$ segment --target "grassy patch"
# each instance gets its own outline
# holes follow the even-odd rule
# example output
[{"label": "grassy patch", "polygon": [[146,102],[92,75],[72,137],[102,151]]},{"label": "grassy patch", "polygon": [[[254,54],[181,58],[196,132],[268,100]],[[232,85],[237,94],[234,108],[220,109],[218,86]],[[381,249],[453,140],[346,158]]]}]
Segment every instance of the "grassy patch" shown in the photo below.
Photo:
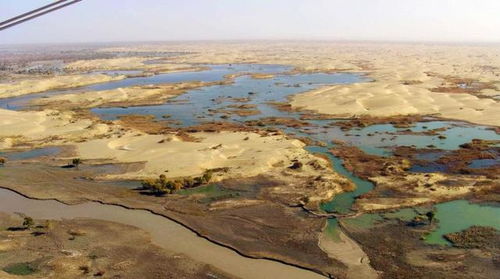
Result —
[{"label": "grassy patch", "polygon": [[187,189],[180,190],[175,193],[182,195],[199,195],[203,196],[199,201],[203,203],[207,203],[219,200],[236,197],[240,196],[240,193],[238,191],[230,190],[224,188],[216,184],[212,184],[203,186]]},{"label": "grassy patch", "polygon": [[378,222],[383,220],[381,216],[377,214],[366,214],[353,218],[347,218],[343,220],[346,224],[360,228],[366,229],[370,228],[376,224]]},{"label": "grassy patch", "polygon": [[36,268],[34,267],[32,263],[17,263],[6,266],[3,269],[4,272],[14,275],[22,275],[20,276],[30,275],[36,272]]}]

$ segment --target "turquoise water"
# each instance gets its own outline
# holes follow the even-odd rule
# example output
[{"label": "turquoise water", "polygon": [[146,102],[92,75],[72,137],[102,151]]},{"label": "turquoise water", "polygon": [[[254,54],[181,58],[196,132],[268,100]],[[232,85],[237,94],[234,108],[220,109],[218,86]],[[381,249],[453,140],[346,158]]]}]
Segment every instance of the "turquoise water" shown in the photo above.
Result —
[{"label": "turquoise water", "polygon": [[344,176],[356,184],[356,189],[352,192],[346,192],[338,195],[332,200],[329,202],[321,204],[321,209],[327,212],[332,212],[345,214],[351,212],[351,207],[355,200],[355,198],[361,195],[370,191],[375,186],[370,182],[362,179],[354,175],[350,172],[345,169],[340,159],[334,156],[329,152],[327,147],[322,147],[310,146],[305,149],[312,153],[320,153],[328,157],[328,158],[332,164],[335,171]]},{"label": "turquoise water", "polygon": [[340,237],[340,227],[336,218],[329,218],[327,221],[327,225],[323,233],[324,233],[330,238],[337,242],[341,240]]},{"label": "turquoise water", "polygon": [[458,200],[435,205],[437,210],[435,217],[439,222],[438,224],[438,228],[427,236],[425,240],[428,244],[450,245],[450,244],[443,236],[443,235],[464,230],[474,225],[495,227],[494,228],[500,230],[500,207],[496,206],[489,206],[469,203],[468,201],[462,200]]}]

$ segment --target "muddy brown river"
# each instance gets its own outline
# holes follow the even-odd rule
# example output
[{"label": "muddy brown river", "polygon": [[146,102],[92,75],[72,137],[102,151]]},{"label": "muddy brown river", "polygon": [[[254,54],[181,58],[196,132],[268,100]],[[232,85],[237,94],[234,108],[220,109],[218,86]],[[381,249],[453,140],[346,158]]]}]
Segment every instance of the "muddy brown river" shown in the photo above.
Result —
[{"label": "muddy brown river", "polygon": [[116,222],[137,227],[150,233],[153,243],[161,247],[174,252],[183,254],[193,259],[213,266],[223,271],[241,278],[263,278],[276,279],[280,278],[293,279],[309,279],[326,278],[316,273],[270,260],[248,258],[240,255],[232,250],[216,244],[196,235],[195,233],[181,225],[164,217],[156,215],[144,210],[126,209],[122,207],[91,202],[75,205],[68,205],[52,200],[36,200],[27,198],[12,191],[0,188],[0,211],[8,213],[22,213],[37,219],[88,218]]}]

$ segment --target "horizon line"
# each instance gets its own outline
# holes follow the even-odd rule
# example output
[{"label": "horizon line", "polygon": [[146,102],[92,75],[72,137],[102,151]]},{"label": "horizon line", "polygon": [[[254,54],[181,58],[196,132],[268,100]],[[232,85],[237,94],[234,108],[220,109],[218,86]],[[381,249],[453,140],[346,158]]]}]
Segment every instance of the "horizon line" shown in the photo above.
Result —
[{"label": "horizon line", "polygon": [[121,40],[113,41],[92,41],[70,42],[45,42],[23,43],[0,43],[0,46],[47,46],[80,45],[118,44],[150,44],[173,43],[192,43],[215,42],[229,43],[248,42],[300,42],[305,43],[309,42],[342,43],[377,43],[381,44],[385,43],[392,44],[426,44],[449,45],[500,45],[500,40],[496,41],[470,41],[452,40],[448,41],[434,40],[396,40],[374,39],[323,39],[319,38],[315,39],[263,39],[189,39],[167,40],[141,40],[119,41]]}]

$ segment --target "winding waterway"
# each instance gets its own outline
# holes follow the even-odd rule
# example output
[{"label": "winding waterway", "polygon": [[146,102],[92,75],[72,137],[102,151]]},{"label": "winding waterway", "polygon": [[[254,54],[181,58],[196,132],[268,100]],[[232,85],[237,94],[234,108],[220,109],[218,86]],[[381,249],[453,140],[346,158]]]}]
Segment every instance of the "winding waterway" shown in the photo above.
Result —
[{"label": "winding waterway", "polygon": [[[111,120],[126,114],[153,115],[160,119],[165,115],[171,115],[170,119],[179,123],[170,125],[187,126],[194,125],[209,121],[220,121],[223,114],[217,111],[235,103],[234,99],[249,98],[248,104],[255,105],[261,114],[249,116],[227,115],[223,120],[239,123],[249,120],[256,120],[266,117],[288,117],[299,119],[301,114],[297,112],[280,111],[268,103],[286,101],[288,96],[330,84],[364,82],[368,80],[359,74],[347,73],[326,74],[322,73],[294,74],[285,74],[292,69],[286,66],[274,65],[239,64],[235,65],[203,65],[211,69],[195,72],[181,72],[145,77],[130,78],[123,80],[93,85],[73,90],[54,91],[0,100],[0,107],[18,110],[24,108],[34,99],[53,95],[91,90],[107,90],[128,86],[187,81],[221,81],[229,74],[246,73],[276,74],[270,79],[256,79],[247,74],[235,78],[233,84],[210,86],[189,91],[161,105],[120,108],[96,108],[91,110],[103,119]],[[120,207],[89,203],[73,206],[64,205],[54,201],[36,201],[25,198],[6,190],[0,190],[0,211],[15,212],[19,211],[37,218],[68,218],[81,217],[101,219],[134,225],[151,233],[155,242],[165,248],[185,254],[197,260],[211,264],[225,271],[243,278],[317,278],[321,276],[314,273],[271,261],[245,258],[232,251],[201,238],[189,230],[174,222],[146,211],[124,209]],[[336,171],[353,181],[357,187],[355,191],[338,195],[331,201],[322,205],[323,210],[329,212],[348,213],[357,196],[372,190],[373,184],[355,176],[344,168],[341,160],[330,153],[328,148],[333,146],[332,139],[341,140],[358,147],[367,153],[384,156],[391,153],[390,148],[395,146],[412,145],[420,148],[432,145],[445,150],[456,150],[459,145],[470,141],[475,138],[499,140],[500,136],[483,126],[450,121],[435,121],[420,123],[409,129],[413,132],[420,132],[426,129],[447,128],[443,133],[446,139],[418,134],[402,134],[401,130],[389,124],[375,125],[346,133],[337,127],[326,124],[339,120],[308,120],[310,127],[295,128],[276,125],[272,128],[281,128],[287,133],[305,137],[327,143],[326,147],[308,146],[307,150],[313,153],[320,153],[328,157]],[[330,220],[328,231],[334,231],[337,225],[336,220]],[[469,203],[456,205],[467,211]],[[449,210],[444,206],[438,207],[438,219],[442,210]],[[460,221],[460,216],[445,216],[449,218]],[[492,207],[498,217],[500,212],[498,207]],[[443,238],[438,231],[436,238]],[[442,226],[448,226],[443,221]]]}]

